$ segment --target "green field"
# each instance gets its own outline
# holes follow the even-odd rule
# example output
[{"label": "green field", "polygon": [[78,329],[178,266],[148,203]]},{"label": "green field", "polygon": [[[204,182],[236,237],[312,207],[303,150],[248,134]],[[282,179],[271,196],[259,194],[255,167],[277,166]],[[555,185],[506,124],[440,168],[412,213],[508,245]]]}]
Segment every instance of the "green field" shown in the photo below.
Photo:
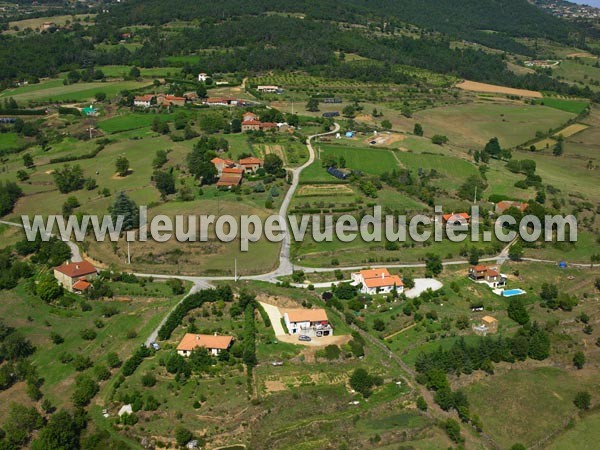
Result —
[{"label": "green field", "polygon": [[16,149],[25,142],[20,136],[13,132],[6,132],[4,133],[0,133],[0,151]]},{"label": "green field", "polygon": [[173,115],[163,114],[158,115],[149,113],[145,114],[139,113],[131,113],[109,118],[110,119],[103,120],[98,123],[99,128],[110,134],[147,127],[151,125],[156,117],[158,117],[163,121],[165,121],[173,118]]},{"label": "green field", "polygon": [[593,448],[597,445],[600,439],[600,414],[596,412],[585,416],[576,422],[572,428],[567,430],[551,443],[548,448],[554,450],[585,450]]},{"label": "green field", "polygon": [[[152,68],[139,68],[141,76],[145,78],[164,77],[173,76],[179,73],[179,69],[171,67],[154,67]],[[131,66],[119,65],[108,65],[104,66],[98,66],[95,68],[102,70],[105,76],[111,78],[121,78],[128,76]]]},{"label": "green field", "polygon": [[508,448],[519,441],[528,447],[556,430],[577,411],[572,401],[576,393],[587,388],[592,390],[598,384],[592,378],[574,377],[572,373],[556,368],[539,368],[511,370],[485,379],[469,386],[465,390],[471,404],[471,410],[481,417],[488,433],[504,448]]},{"label": "green field", "polygon": [[549,97],[546,97],[540,100],[536,100],[536,104],[539,104],[571,113],[578,115],[582,113],[589,105],[589,101],[581,101],[565,99]]},{"label": "green field", "polygon": [[126,81],[78,83],[68,85],[64,85],[62,79],[49,79],[36,84],[5,90],[0,94],[0,98],[7,98],[12,97],[18,102],[64,102],[71,101],[80,102],[93,100],[95,94],[99,92],[105,93],[108,97],[112,97],[124,90],[133,90],[140,89],[149,85],[147,81]]},{"label": "green field", "polygon": [[346,168],[361,171],[370,175],[380,175],[395,168],[399,168],[399,164],[390,150],[385,149],[359,148],[342,145],[329,144],[319,143],[314,146],[317,154],[317,157],[314,163],[303,171],[301,175],[301,183],[308,184],[312,182],[330,181],[335,182],[337,179],[328,173],[321,165],[321,159],[325,155],[333,155],[337,158],[343,157],[346,161]]},{"label": "green field", "polygon": [[491,137],[497,137],[503,147],[513,147],[534,138],[537,131],[545,132],[551,128],[557,128],[576,115],[547,106],[531,105],[505,104],[488,103],[483,104],[470,103],[454,106],[435,108],[415,113],[414,120],[422,124],[427,137],[436,134],[446,135],[452,144],[466,149],[482,147]]}]

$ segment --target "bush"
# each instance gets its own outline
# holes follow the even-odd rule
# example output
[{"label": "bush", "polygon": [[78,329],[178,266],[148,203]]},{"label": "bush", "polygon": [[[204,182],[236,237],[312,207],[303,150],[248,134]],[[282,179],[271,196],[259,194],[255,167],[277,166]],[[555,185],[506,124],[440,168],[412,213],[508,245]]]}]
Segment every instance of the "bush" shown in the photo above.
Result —
[{"label": "bush", "polygon": [[152,373],[148,372],[142,376],[141,381],[143,386],[148,387],[152,387],[156,385],[157,379],[156,378]]},{"label": "bush", "polygon": [[80,335],[84,340],[88,340],[89,341],[93,340],[97,337],[97,333],[92,329],[84,329],[80,331]]},{"label": "bush", "polygon": [[136,351],[124,364],[122,370],[123,375],[127,377],[128,376],[132,375],[143,360],[145,358],[151,355],[151,350],[144,346],[140,346]]},{"label": "bush", "polygon": [[116,353],[112,352],[111,352],[107,354],[107,362],[109,366],[109,367],[114,368],[119,367],[122,363],[122,362]]},{"label": "bush", "polygon": [[590,408],[591,400],[591,395],[586,391],[582,391],[577,393],[574,399],[574,403],[577,408],[581,410],[586,410]]},{"label": "bush", "polygon": [[327,345],[325,348],[325,357],[329,360],[335,360],[339,358],[341,352],[339,347],[336,345]]},{"label": "bush", "polygon": [[57,345],[61,344],[64,342],[64,338],[59,334],[55,332],[51,332],[50,337],[53,343]]},{"label": "bush", "polygon": [[78,371],[80,372],[92,367],[93,363],[91,359],[87,356],[80,355],[76,355],[72,360],[74,368]]},{"label": "bush", "polygon": [[177,444],[181,446],[185,446],[189,441],[193,440],[193,436],[192,432],[187,429],[183,427],[178,427],[176,430],[175,434],[175,438],[177,442]]},{"label": "bush", "polygon": [[457,443],[463,442],[463,439],[461,435],[460,427],[459,423],[455,420],[450,418],[445,421],[444,428],[449,438],[453,441]]},{"label": "bush", "polygon": [[76,386],[72,396],[72,400],[74,405],[79,407],[83,407],[87,405],[93,397],[98,393],[99,387],[97,383],[92,379],[89,376],[81,374],[76,379]]}]

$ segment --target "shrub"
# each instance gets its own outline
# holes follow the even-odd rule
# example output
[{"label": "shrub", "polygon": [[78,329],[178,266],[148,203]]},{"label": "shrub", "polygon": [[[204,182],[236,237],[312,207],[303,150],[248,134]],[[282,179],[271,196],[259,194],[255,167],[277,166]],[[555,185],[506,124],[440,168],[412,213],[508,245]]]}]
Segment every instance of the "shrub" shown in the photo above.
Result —
[{"label": "shrub", "polygon": [[591,395],[586,391],[582,391],[577,393],[574,399],[574,403],[577,408],[581,410],[586,410],[590,408],[591,399]]},{"label": "shrub", "polygon": [[89,341],[93,340],[97,337],[97,333],[92,329],[84,329],[80,331],[80,335],[84,340],[88,340]]}]

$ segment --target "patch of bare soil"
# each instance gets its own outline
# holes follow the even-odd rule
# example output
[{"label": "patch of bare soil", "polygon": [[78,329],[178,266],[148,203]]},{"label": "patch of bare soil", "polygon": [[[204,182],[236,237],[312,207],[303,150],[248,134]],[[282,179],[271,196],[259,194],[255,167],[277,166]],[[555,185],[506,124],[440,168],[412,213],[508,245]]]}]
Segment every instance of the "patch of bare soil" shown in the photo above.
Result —
[{"label": "patch of bare soil", "polygon": [[538,91],[510,88],[508,87],[476,82],[466,80],[457,84],[456,87],[465,90],[469,91],[504,94],[536,98],[542,98],[542,94]]},{"label": "patch of bare soil", "polygon": [[290,298],[286,297],[278,296],[273,296],[262,293],[257,296],[257,301],[262,302],[282,308],[298,308],[299,304],[294,300]]},{"label": "patch of bare soil", "polygon": [[341,346],[347,343],[351,340],[351,335],[339,335],[318,337],[312,338],[312,340],[307,342],[305,341],[299,341],[297,335],[285,335],[283,336],[278,336],[277,339],[283,342],[311,347],[324,347],[328,345],[336,345]]}]

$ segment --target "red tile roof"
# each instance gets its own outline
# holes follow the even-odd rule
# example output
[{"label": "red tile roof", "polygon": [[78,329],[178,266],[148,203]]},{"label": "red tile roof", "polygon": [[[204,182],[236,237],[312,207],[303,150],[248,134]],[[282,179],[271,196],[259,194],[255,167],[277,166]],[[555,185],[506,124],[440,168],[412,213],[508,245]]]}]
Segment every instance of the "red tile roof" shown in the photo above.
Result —
[{"label": "red tile roof", "polygon": [[386,268],[383,268],[379,269],[373,269],[363,270],[359,272],[363,279],[375,278],[388,277],[390,276],[389,272]]},{"label": "red tile roof", "polygon": [[198,334],[186,333],[177,348],[177,350],[186,351],[191,351],[197,348],[201,348],[225,350],[229,348],[233,340],[233,336],[227,336]]},{"label": "red tile roof", "polygon": [[87,280],[83,279],[78,279],[72,286],[73,290],[83,291],[87,290],[91,285]]},{"label": "red tile roof", "polygon": [[288,315],[289,322],[324,322],[328,321],[327,315],[325,309],[290,309],[283,312]]},{"label": "red tile roof", "polygon": [[265,162],[261,159],[256,157],[248,157],[239,160],[239,164],[242,165],[261,165]]},{"label": "red tile roof", "polygon": [[242,178],[242,174],[240,173],[224,173],[219,179],[216,185],[219,186],[229,187],[233,187],[239,185],[241,182]]},{"label": "red tile roof", "polygon": [[373,288],[390,286],[394,286],[399,287],[403,286],[403,283],[399,276],[395,275],[390,275],[392,276],[369,278],[364,280],[365,285],[369,288]]},{"label": "red tile roof", "polygon": [[472,266],[472,269],[477,272],[481,272],[487,270],[487,266],[483,265],[474,265],[476,266]]},{"label": "red tile roof", "polygon": [[164,99],[168,101],[185,101],[186,99],[185,97],[181,97],[169,95],[164,95]]},{"label": "red tile roof", "polygon": [[227,174],[243,174],[244,170],[240,168],[224,168],[222,172],[222,173]]},{"label": "red tile roof", "polygon": [[216,157],[211,160],[211,161],[214,165],[221,164],[228,166],[229,165],[234,165],[235,163],[233,160],[220,158],[221,157]]},{"label": "red tile roof", "polygon": [[147,94],[143,95],[134,97],[134,101],[151,101],[155,96],[151,94]]},{"label": "red tile roof", "polygon": [[71,278],[77,278],[85,275],[98,273],[96,269],[90,262],[86,261],[79,262],[67,262],[55,268],[55,270],[64,274]]},{"label": "red tile roof", "polygon": [[521,211],[523,213],[528,206],[528,203],[526,202],[512,201],[508,201],[504,200],[506,201],[501,201],[496,204],[496,208],[499,212],[503,212],[511,207],[515,207]]},{"label": "red tile roof", "polygon": [[452,219],[455,221],[469,220],[471,216],[467,213],[453,213],[451,214],[446,214],[442,216],[444,221],[447,222],[451,220]]}]

